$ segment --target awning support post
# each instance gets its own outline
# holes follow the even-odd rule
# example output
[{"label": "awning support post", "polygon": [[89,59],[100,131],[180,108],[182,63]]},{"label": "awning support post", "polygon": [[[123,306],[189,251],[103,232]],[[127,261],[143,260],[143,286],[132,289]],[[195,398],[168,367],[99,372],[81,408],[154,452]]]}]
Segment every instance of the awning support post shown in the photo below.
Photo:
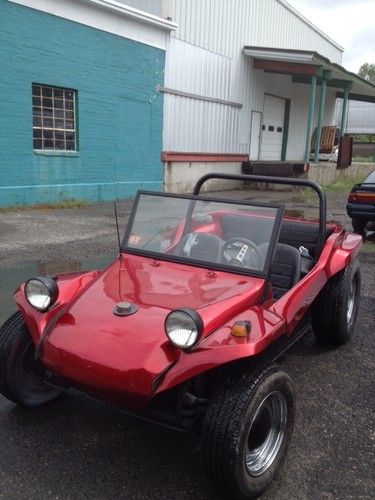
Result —
[{"label": "awning support post", "polygon": [[305,159],[304,157],[305,165],[309,163],[310,154],[310,150],[311,132],[313,123],[314,113],[315,101],[317,81],[317,76],[313,75],[311,78],[311,86],[310,93],[309,108],[307,126],[306,144],[305,151]]},{"label": "awning support post", "polygon": [[341,119],[340,130],[340,137],[344,136],[346,132],[346,127],[347,123],[346,122],[347,112],[348,102],[349,92],[352,88],[352,82],[347,82],[347,83],[344,89],[343,102]]},{"label": "awning support post", "polygon": [[346,129],[346,117],[347,113],[348,97],[349,92],[346,88],[344,91],[343,105],[342,108],[341,124],[340,127],[340,137],[342,137],[345,135]]},{"label": "awning support post", "polygon": [[320,144],[322,129],[323,120],[325,103],[326,92],[327,82],[331,77],[331,72],[326,70],[323,71],[323,76],[321,84],[320,98],[319,103],[319,110],[317,128],[315,147],[315,153],[314,162],[317,163],[319,162],[319,156]]}]

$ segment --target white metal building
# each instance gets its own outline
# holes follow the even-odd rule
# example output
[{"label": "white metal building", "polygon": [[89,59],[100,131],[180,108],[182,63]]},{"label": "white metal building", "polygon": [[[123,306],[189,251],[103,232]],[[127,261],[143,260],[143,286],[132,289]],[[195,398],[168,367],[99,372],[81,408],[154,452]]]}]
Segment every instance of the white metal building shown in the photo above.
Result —
[{"label": "white metal building", "polygon": [[[159,90],[164,93],[163,160],[165,164],[165,185],[167,190],[182,191],[190,189],[197,177],[209,171],[240,172],[241,162],[247,160],[309,162],[311,132],[317,127],[317,141],[320,141],[321,126],[335,124],[335,102],[339,91],[344,96],[343,117],[351,93],[363,96],[375,96],[375,87],[340,67],[343,48],[318,29],[284,0],[157,0],[152,3],[152,13],[173,21],[179,26],[171,33],[167,47],[164,85]],[[126,3],[141,9],[150,9],[150,0],[128,0]]]},{"label": "white metal building", "polygon": [[[349,102],[346,120],[346,130],[348,134],[358,134],[360,135],[375,134],[375,103],[363,102],[353,100]],[[338,125],[341,119],[343,103],[342,99],[337,99],[335,117],[335,121]]]}]

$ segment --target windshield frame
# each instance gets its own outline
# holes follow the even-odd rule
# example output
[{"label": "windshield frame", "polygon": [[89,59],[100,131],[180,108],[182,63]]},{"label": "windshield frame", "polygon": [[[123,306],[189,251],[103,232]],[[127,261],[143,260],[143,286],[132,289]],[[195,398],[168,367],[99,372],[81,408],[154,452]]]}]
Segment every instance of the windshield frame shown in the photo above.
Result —
[{"label": "windshield frame", "polygon": [[[138,190],[136,194],[123,238],[120,247],[121,253],[142,256],[158,260],[173,262],[191,266],[249,276],[259,277],[269,281],[270,275],[271,265],[279,238],[284,210],[285,206],[276,204],[252,202],[245,200],[235,200],[227,198],[204,196],[189,194],[181,194],[157,192],[144,190]],[[219,263],[211,263],[204,261],[187,259],[183,257],[171,254],[163,254],[151,250],[147,250],[126,246],[125,242],[129,240],[130,233],[136,216],[139,202],[142,195],[148,195],[167,198],[187,199],[191,202],[188,206],[186,217],[186,221],[182,236],[189,233],[190,223],[187,219],[192,215],[196,201],[226,203],[229,205],[244,205],[276,209],[275,219],[269,243],[263,271],[253,269],[237,267]]]}]

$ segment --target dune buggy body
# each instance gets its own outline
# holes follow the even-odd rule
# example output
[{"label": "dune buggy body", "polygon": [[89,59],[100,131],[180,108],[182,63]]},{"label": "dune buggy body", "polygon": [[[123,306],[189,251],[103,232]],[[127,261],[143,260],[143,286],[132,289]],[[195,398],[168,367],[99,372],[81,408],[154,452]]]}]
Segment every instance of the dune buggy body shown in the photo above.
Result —
[{"label": "dune buggy body", "polygon": [[[26,296],[24,283],[15,291],[15,299],[23,322],[32,339],[33,355],[42,369],[41,376],[53,389],[75,387],[98,397],[121,404],[129,411],[164,424],[183,429],[193,429],[203,418],[212,396],[228,375],[255,366],[265,366],[279,356],[310,328],[312,315],[322,338],[319,314],[313,309],[326,307],[322,302],[327,302],[327,284],[351,266],[363,243],[360,236],[346,233],[340,225],[326,224],[326,204],[324,192],[316,184],[302,180],[211,174],[199,180],[192,195],[185,196],[138,192],[118,258],[104,270],[55,276],[54,280],[58,288],[58,299],[45,311],[36,311]],[[319,222],[285,217],[283,206],[199,196],[203,182],[215,177],[248,181],[300,185],[313,189],[319,197]],[[192,347],[185,349],[173,344],[165,333],[166,317],[175,310],[193,311],[201,323],[199,337]],[[359,284],[355,282],[344,304],[346,321],[355,321]],[[279,400],[272,395],[267,408],[277,405]],[[12,390],[2,391],[16,401]],[[240,325],[240,336],[236,332],[235,325]]]}]

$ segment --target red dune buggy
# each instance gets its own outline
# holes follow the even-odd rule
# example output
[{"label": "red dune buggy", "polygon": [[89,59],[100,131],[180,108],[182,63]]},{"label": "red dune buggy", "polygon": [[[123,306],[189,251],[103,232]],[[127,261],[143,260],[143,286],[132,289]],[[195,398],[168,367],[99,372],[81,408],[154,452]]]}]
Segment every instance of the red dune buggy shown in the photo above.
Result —
[{"label": "red dune buggy", "polygon": [[[273,362],[312,327],[319,340],[336,345],[345,343],[351,336],[357,316],[360,287],[360,270],[356,257],[362,245],[361,236],[346,233],[340,225],[326,224],[326,200],[322,189],[314,183],[304,180],[249,176],[210,174],[199,179],[193,195],[162,194],[142,191],[137,194],[118,258],[104,270],[30,279],[15,291],[18,312],[8,319],[0,330],[0,393],[16,403],[32,408],[57,398],[62,390],[74,387],[100,398],[120,404],[134,415],[176,428],[200,432],[207,471],[216,486],[231,498],[249,498],[260,494],[272,480],[281,464],[292,436],[295,414],[294,393],[290,376]],[[296,185],[313,189],[319,197],[319,222],[284,216],[284,206],[199,196],[202,184],[211,178]]]}]

